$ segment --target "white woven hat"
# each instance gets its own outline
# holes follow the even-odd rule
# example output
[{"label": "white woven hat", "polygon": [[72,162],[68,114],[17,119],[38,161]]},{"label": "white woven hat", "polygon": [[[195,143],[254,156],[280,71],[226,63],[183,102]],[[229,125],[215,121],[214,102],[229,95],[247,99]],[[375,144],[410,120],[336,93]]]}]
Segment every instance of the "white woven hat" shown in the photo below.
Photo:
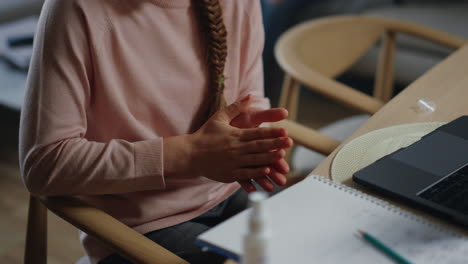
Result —
[{"label": "white woven hat", "polygon": [[354,139],[349,142],[340,149],[334,159],[331,166],[331,177],[334,181],[343,183],[350,180],[355,172],[384,156],[409,145],[415,142],[425,135],[444,124],[440,122],[432,122],[428,123],[417,123],[394,126],[372,131]]}]

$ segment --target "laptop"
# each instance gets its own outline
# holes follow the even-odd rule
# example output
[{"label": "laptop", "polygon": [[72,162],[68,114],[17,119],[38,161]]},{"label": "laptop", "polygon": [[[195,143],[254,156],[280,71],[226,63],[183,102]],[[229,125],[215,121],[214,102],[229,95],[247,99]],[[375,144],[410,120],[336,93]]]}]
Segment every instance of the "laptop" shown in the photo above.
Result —
[{"label": "laptop", "polygon": [[468,226],[468,116],[462,116],[438,128],[407,147],[398,150],[382,158],[353,174],[353,180],[380,193],[400,199],[409,204],[426,210],[431,213]]}]

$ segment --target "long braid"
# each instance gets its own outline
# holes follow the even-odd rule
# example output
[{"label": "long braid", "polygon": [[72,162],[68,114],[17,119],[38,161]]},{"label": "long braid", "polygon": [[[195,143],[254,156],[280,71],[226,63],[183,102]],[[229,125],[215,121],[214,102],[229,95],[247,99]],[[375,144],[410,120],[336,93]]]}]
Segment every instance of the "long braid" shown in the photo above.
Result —
[{"label": "long braid", "polygon": [[217,111],[224,107],[226,104],[223,94],[225,85],[224,84],[225,79],[224,72],[227,54],[227,31],[223,19],[222,7],[219,0],[194,0],[199,11],[201,21],[202,31],[204,32],[207,46],[209,81],[209,89],[207,102],[209,105],[205,116],[206,120],[212,116]]}]

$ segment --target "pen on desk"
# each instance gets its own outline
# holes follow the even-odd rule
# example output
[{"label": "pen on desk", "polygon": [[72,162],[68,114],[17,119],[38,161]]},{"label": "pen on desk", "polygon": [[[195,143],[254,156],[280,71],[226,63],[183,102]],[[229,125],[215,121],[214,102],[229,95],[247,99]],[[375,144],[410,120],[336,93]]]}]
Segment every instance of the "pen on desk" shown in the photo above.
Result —
[{"label": "pen on desk", "polygon": [[372,245],[395,261],[396,263],[401,264],[411,264],[413,263],[407,260],[403,257],[377,239],[364,231],[358,230],[358,232],[361,237]]}]

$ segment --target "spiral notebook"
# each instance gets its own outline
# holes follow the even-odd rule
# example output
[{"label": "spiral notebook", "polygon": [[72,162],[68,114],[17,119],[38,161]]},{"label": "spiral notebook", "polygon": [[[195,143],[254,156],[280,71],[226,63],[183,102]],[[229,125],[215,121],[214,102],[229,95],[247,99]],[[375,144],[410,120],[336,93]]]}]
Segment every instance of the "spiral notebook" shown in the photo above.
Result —
[{"label": "spiral notebook", "polygon": [[[414,263],[468,263],[468,237],[456,233],[396,207],[386,202],[341,184],[336,183],[319,176],[311,176],[265,201],[269,212],[272,235],[270,251],[272,264],[297,263],[311,263],[316,260],[320,263],[395,263],[355,234],[358,229],[368,232]],[[247,229],[247,210],[200,235],[195,243],[201,246],[236,260],[241,258],[243,236]]]}]

